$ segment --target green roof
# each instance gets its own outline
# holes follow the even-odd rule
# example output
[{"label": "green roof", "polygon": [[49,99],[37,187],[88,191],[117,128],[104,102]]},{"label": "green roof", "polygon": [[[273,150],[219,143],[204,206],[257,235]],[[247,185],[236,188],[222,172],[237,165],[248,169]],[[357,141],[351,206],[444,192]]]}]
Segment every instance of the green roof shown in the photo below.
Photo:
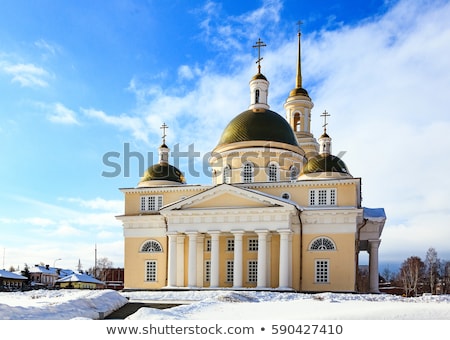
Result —
[{"label": "green roof", "polygon": [[140,183],[153,180],[164,180],[176,182],[184,184],[185,180],[183,175],[181,171],[175,167],[169,164],[158,164],[153,165],[147,169],[140,181]]},{"label": "green roof", "polygon": [[338,156],[330,155],[318,155],[314,157],[310,158],[304,167],[302,173],[304,174],[308,174],[324,172],[335,172],[350,175],[346,165]]},{"label": "green roof", "polygon": [[250,110],[244,111],[233,119],[231,121],[224,130],[219,141],[218,145],[222,145],[247,141],[274,141],[289,144],[295,146],[299,146],[295,135],[287,120],[274,111],[263,109],[262,111]]}]

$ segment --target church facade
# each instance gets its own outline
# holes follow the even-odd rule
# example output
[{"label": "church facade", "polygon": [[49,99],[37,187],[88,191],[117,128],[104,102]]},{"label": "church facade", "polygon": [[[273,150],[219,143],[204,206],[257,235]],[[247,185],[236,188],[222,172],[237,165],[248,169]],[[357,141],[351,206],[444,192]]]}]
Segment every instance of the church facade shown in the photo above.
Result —
[{"label": "church facade", "polygon": [[[186,185],[182,172],[169,163],[169,149],[165,143],[165,131],[159,151],[159,162],[148,168],[137,187],[119,189],[124,193],[125,205],[124,215],[115,217],[123,223],[124,245],[125,289],[272,289],[311,292],[329,291],[342,292],[353,292],[361,290],[357,283],[360,252],[369,252],[369,292],[378,292],[378,249],[386,217],[383,208],[372,209],[361,206],[361,178],[352,176],[345,163],[331,152],[331,138],[326,131],[327,111],[322,114],[325,120],[323,134],[316,139],[311,131],[311,118],[313,103],[308,93],[302,86],[300,33],[299,32],[296,85],[285,100],[286,117],[270,110],[268,103],[269,82],[261,72],[259,57],[257,74],[250,80],[250,105],[247,110],[235,116],[225,128],[209,160],[212,171],[212,185]],[[263,43],[259,39],[256,46],[260,49]]]}]

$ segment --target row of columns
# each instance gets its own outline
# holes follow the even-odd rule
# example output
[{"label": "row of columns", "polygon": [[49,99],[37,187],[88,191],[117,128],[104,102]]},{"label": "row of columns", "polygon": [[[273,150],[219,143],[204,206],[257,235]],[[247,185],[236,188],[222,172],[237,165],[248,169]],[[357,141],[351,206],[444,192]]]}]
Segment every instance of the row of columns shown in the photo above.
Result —
[{"label": "row of columns", "polygon": [[[188,287],[194,287],[203,286],[202,270],[198,270],[200,253],[204,251],[203,246],[204,234],[194,231],[190,231],[183,234],[175,233],[168,233],[169,244],[168,248],[168,287],[177,287],[184,286],[184,236],[188,235],[188,266],[187,271],[188,281],[187,283]],[[267,288],[270,284],[269,272],[270,256],[270,252],[268,248],[268,238],[270,235],[270,230],[255,230],[258,236],[257,273],[257,288]],[[280,234],[279,274],[279,288],[289,288],[291,284],[290,274],[291,272],[292,259],[290,241],[291,230],[284,229],[275,231]],[[243,276],[244,272],[243,263],[243,238],[245,231],[241,230],[231,231],[234,237],[234,249],[233,288],[239,288],[243,287]],[[223,233],[219,231],[208,231],[207,234],[211,236],[210,281],[210,288],[220,287],[219,276],[220,278],[220,259],[219,238]],[[178,273],[183,273],[182,277],[179,277]]]}]

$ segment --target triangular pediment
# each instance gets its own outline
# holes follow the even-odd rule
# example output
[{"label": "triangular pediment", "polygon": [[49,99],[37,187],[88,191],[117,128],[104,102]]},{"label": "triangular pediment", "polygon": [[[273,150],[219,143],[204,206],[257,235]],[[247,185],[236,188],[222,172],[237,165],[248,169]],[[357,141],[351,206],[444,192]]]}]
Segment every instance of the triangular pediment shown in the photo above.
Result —
[{"label": "triangular pediment", "polygon": [[211,188],[203,192],[187,198],[167,206],[161,209],[161,212],[175,210],[220,209],[237,209],[275,207],[292,207],[294,205],[282,199],[271,196],[261,192],[242,188],[226,184],[221,184],[221,185]]}]

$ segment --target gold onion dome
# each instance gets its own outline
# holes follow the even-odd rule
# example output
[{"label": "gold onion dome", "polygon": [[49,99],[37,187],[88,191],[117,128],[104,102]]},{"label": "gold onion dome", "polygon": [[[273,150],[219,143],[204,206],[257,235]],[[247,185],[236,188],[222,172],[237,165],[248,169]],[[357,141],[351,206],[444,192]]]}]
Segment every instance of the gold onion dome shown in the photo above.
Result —
[{"label": "gold onion dome", "polygon": [[248,110],[243,112],[230,121],[230,122],[225,128],[219,141],[218,146],[239,142],[252,141],[270,141],[288,144],[299,147],[297,140],[293,131],[287,120],[282,117],[277,113],[267,109],[255,111],[253,110]]}]

